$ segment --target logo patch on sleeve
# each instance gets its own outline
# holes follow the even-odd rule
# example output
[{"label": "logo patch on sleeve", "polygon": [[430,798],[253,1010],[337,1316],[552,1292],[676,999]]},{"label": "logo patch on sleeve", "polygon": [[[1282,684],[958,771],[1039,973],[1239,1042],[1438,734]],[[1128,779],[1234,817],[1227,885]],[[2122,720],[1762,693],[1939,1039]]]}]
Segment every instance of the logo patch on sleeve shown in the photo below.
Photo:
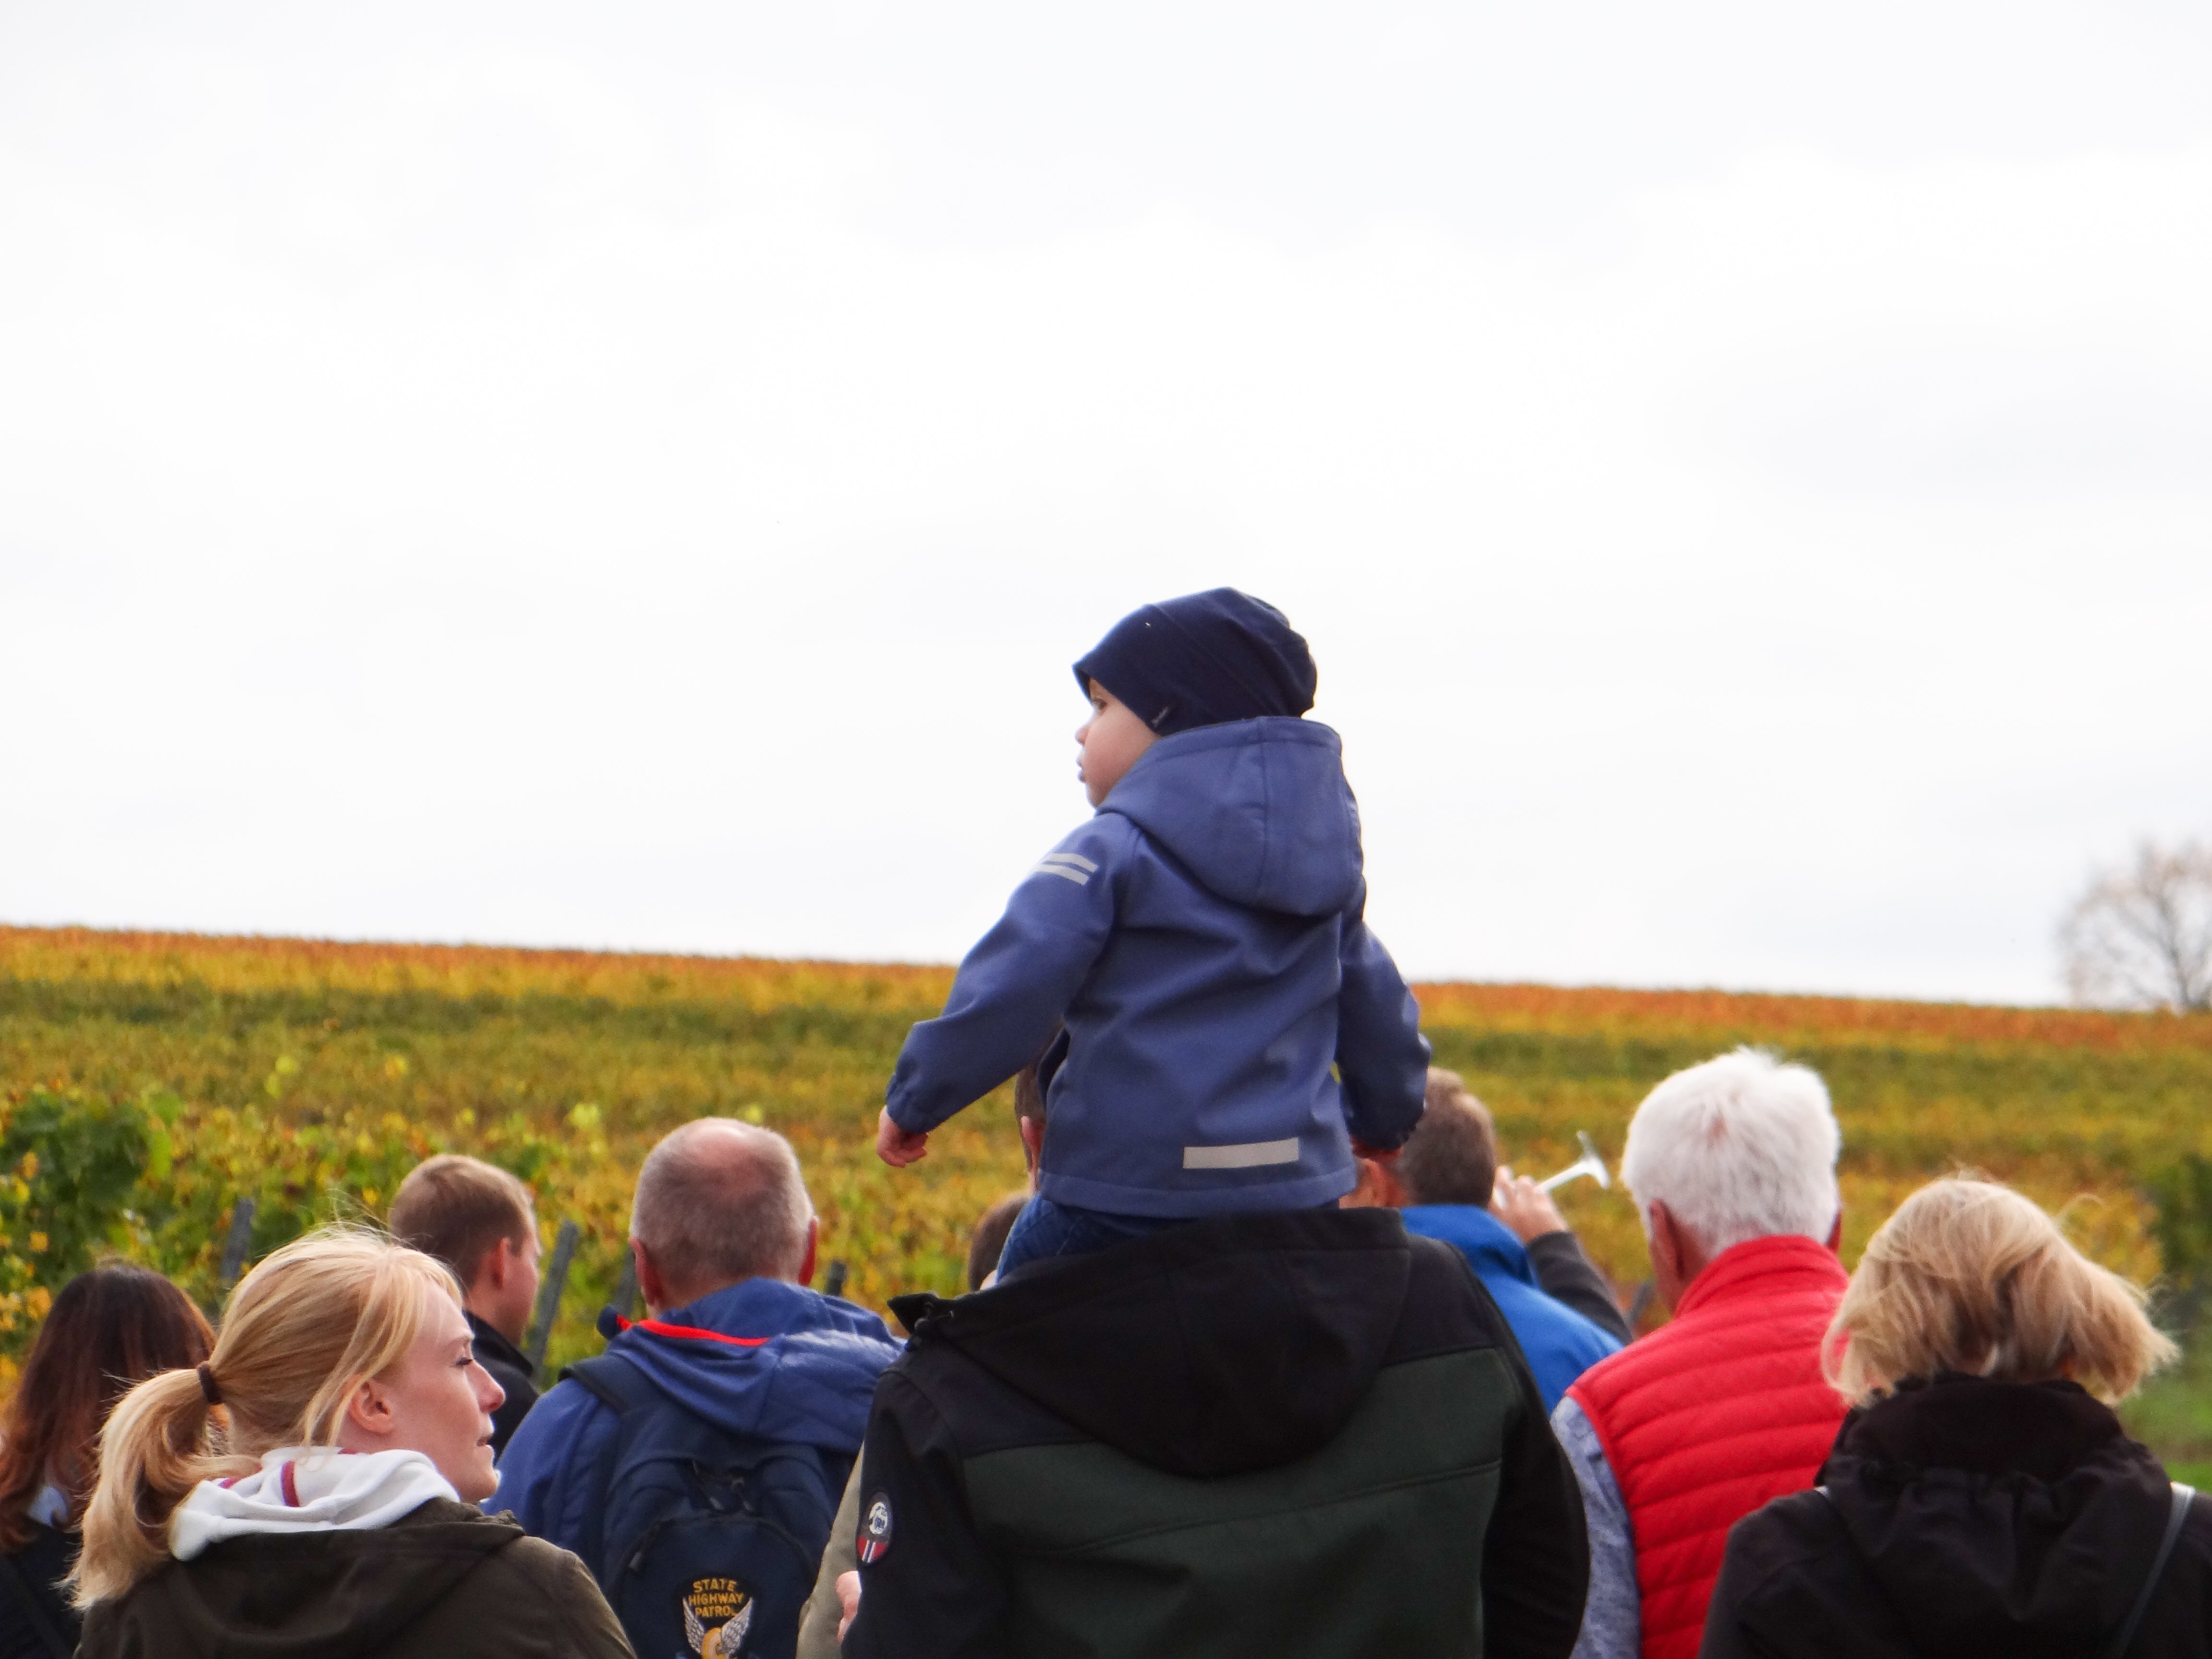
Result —
[{"label": "logo patch on sleeve", "polygon": [[879,1489],[868,1498],[856,1540],[856,1553],[860,1562],[866,1564],[879,1560],[887,1552],[893,1538],[894,1524],[891,1507],[885,1493]]},{"label": "logo patch on sleeve", "polygon": [[738,1581],[730,1577],[707,1577],[694,1581],[681,1598],[685,1635],[691,1653],[700,1659],[736,1659],[753,1613],[753,1592]]}]

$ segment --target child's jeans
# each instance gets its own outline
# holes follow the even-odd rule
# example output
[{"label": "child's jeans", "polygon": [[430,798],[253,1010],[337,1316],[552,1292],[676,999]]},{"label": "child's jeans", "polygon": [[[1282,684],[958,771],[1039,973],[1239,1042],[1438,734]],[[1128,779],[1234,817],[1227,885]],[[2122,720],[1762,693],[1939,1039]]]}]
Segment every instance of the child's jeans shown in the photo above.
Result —
[{"label": "child's jeans", "polygon": [[1001,1281],[1017,1267],[1031,1261],[1097,1252],[1182,1224],[1194,1218],[1135,1216],[1108,1213],[1062,1204],[1038,1195],[1031,1197],[1018,1216],[1002,1249],[997,1269]]}]

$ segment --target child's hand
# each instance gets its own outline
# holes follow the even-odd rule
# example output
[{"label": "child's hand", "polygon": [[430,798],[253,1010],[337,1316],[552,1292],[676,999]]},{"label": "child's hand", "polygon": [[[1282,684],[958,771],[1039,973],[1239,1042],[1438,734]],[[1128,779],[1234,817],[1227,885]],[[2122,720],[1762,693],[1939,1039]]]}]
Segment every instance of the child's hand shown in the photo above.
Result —
[{"label": "child's hand", "polygon": [[840,1605],[841,1613],[836,1638],[842,1643],[859,1610],[862,1591],[860,1577],[857,1569],[841,1573],[835,1581],[835,1589]]},{"label": "child's hand", "polygon": [[902,1168],[926,1157],[927,1133],[910,1132],[900,1127],[886,1109],[880,1114],[876,1149],[883,1161],[895,1168]]},{"label": "child's hand", "polygon": [[1352,1149],[1357,1157],[1385,1164],[1394,1163],[1403,1151],[1402,1146],[1386,1150],[1372,1146],[1355,1134],[1350,1137]]}]

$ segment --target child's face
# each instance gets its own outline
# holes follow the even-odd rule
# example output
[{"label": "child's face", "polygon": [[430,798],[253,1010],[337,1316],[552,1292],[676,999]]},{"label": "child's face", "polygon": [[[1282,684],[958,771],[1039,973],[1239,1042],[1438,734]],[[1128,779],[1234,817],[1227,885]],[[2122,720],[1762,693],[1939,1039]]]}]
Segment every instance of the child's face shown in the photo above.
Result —
[{"label": "child's face", "polygon": [[1093,678],[1089,689],[1092,713],[1075,734],[1079,745],[1079,775],[1092,807],[1101,806],[1109,793],[1156,739],[1156,735],[1137,715]]}]

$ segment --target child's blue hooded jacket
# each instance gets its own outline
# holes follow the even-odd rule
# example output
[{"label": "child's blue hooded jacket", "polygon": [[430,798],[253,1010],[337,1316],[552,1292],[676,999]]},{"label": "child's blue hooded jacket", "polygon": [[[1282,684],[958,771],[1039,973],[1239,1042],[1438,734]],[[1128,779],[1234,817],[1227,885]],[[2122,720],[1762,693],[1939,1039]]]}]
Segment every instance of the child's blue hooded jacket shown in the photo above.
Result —
[{"label": "child's blue hooded jacket", "polygon": [[[802,1443],[850,1457],[861,1444],[878,1377],[902,1350],[879,1318],[862,1308],[781,1280],[753,1278],[721,1289],[654,1320],[637,1322],[615,1336],[606,1350],[632,1360],[683,1409],[731,1433],[779,1443]],[[592,1534],[591,1516],[607,1494],[596,1489],[606,1447],[620,1419],[580,1383],[568,1380],[545,1393],[522,1419],[499,1462],[500,1485],[487,1510],[511,1510],[526,1532],[574,1552],[586,1547]]]},{"label": "child's blue hooded jacket", "polygon": [[912,1028],[887,1091],[890,1115],[908,1131],[929,1131],[1037,1057],[1059,1024],[1066,1028],[1066,1056],[1051,1078],[1039,1190],[1055,1201],[1121,1214],[1177,1218],[1326,1204],[1352,1188],[1356,1176],[1346,1130],[1382,1149],[1401,1146],[1421,1116],[1429,1053],[1413,1000],[1389,956],[1366,927],[1358,817],[1333,730],[1302,719],[1267,717],[1197,728],[1157,740],[1111,792],[1095,817],[1045,856],[961,967],[943,1016]]}]

